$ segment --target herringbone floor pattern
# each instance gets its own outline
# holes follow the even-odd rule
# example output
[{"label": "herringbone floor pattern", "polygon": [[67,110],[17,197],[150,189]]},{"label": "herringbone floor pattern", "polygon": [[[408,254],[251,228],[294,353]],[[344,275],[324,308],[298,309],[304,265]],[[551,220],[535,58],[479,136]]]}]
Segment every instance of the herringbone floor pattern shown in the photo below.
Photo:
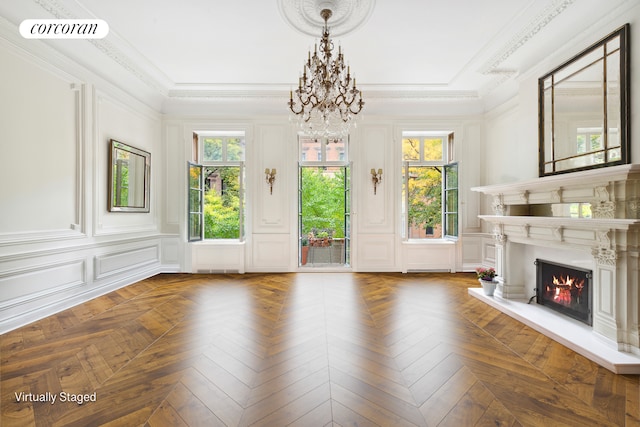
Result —
[{"label": "herringbone floor pattern", "polygon": [[[617,376],[466,294],[468,287],[478,284],[471,274],[363,274],[311,273],[305,274],[193,275],[169,274],[153,277],[1,336],[1,426],[308,426],[632,426],[640,424],[639,376]],[[19,392],[57,395],[61,392],[95,394],[95,402],[18,402]]]}]

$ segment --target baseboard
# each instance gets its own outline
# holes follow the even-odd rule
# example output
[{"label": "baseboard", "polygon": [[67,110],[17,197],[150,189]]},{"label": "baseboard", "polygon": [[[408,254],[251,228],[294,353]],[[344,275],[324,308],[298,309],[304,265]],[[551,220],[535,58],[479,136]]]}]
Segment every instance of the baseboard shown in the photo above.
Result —
[{"label": "baseboard", "polygon": [[5,318],[0,318],[0,334],[22,327],[51,315],[55,314],[108,293],[161,273],[180,272],[179,266],[169,265],[165,266],[156,264],[145,269],[137,270],[134,274],[130,274],[125,277],[120,277],[115,280],[104,282],[99,285],[70,297],[65,297],[61,300],[50,303],[30,310],[28,309],[18,315]]}]

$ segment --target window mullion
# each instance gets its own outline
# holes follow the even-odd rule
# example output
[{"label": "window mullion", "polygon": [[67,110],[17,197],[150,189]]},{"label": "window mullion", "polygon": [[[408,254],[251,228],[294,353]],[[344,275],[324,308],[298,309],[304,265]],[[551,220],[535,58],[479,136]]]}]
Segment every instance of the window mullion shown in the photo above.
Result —
[{"label": "window mullion", "polygon": [[[203,239],[204,221],[204,190],[203,192],[204,184],[204,169],[201,165],[189,162],[187,170],[188,176],[188,241],[198,241]],[[199,204],[198,211],[195,211],[196,206],[193,206],[194,199],[193,195],[197,191]],[[193,180],[192,173],[198,177],[197,186],[192,186]],[[197,224],[194,222],[197,218]],[[197,231],[197,233],[193,233],[193,231]]]},{"label": "window mullion", "polygon": [[239,169],[239,240],[243,242],[245,238],[244,225],[244,162],[240,162]]},{"label": "window mullion", "polygon": [[404,170],[404,212],[403,219],[404,217],[403,236],[405,241],[409,239],[409,226],[410,228],[409,221],[409,162],[405,161],[403,166]]},{"label": "window mullion", "polygon": [[228,137],[223,137],[222,140],[221,154],[222,156],[222,162],[226,162],[227,158],[228,158],[227,155]]}]

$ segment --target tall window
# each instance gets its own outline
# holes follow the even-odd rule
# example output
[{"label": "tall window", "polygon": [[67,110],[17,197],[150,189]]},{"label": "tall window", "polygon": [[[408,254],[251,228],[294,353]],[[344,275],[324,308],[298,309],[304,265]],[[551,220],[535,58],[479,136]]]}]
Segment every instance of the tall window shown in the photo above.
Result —
[{"label": "tall window", "polygon": [[403,189],[402,193],[403,209],[403,237],[410,239],[433,239],[458,236],[458,169],[456,163],[452,163],[453,132],[403,132],[402,143],[403,173]]},{"label": "tall window", "polygon": [[194,134],[194,140],[198,163],[189,163],[189,241],[205,239],[235,239],[242,240],[244,236],[244,176],[245,142],[244,132],[204,132]]}]

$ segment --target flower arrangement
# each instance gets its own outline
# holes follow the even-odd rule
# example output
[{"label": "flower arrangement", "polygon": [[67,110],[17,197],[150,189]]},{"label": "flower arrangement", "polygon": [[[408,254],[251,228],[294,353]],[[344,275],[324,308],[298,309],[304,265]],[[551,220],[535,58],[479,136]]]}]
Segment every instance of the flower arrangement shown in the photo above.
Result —
[{"label": "flower arrangement", "polygon": [[476,269],[477,277],[482,280],[490,281],[494,280],[493,279],[496,275],[495,269],[493,268],[488,268],[480,267]]}]

